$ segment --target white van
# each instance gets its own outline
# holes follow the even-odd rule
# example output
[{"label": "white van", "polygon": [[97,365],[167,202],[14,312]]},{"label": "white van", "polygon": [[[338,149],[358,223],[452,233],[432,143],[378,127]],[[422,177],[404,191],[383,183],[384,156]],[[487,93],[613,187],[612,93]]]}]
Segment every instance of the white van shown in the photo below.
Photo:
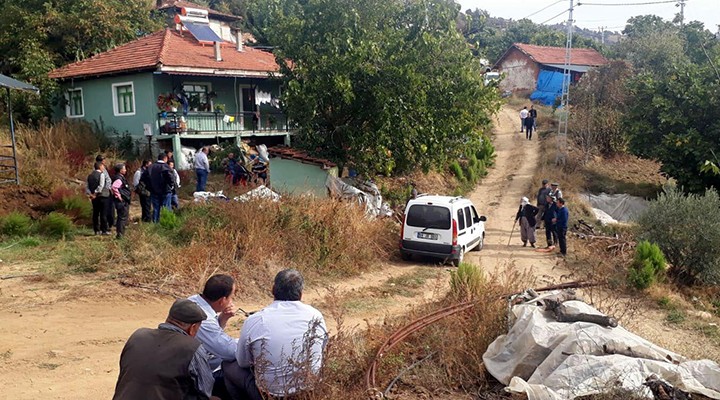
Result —
[{"label": "white van", "polygon": [[404,260],[409,260],[413,254],[440,258],[445,261],[451,260],[454,265],[459,265],[463,260],[466,251],[482,249],[485,236],[485,216],[480,216],[470,200],[460,197],[422,195],[415,199],[410,200],[406,206],[404,219],[401,232],[400,249],[401,255]]}]

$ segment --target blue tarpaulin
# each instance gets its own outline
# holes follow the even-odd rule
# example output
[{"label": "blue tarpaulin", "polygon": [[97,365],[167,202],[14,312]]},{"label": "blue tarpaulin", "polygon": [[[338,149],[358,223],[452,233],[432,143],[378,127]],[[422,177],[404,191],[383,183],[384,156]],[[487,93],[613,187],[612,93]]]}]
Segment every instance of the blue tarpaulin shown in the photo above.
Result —
[{"label": "blue tarpaulin", "polygon": [[541,70],[538,76],[537,85],[537,90],[531,94],[530,99],[534,101],[538,101],[545,105],[553,105],[558,97],[561,97],[562,93],[563,76],[563,72],[552,71],[548,70]]}]

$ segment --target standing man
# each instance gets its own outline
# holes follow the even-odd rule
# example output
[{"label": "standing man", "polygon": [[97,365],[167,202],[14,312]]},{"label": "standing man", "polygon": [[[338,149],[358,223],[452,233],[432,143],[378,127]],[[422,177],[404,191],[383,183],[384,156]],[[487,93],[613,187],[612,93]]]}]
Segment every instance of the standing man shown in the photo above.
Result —
[{"label": "standing man", "polygon": [[167,157],[167,162],[170,163],[174,163],[174,154],[172,150],[166,150],[164,151]]},{"label": "standing man", "polygon": [[152,206],[148,170],[152,163],[150,160],[143,160],[140,168],[134,173],[133,180],[133,185],[134,191],[138,194],[142,212],[141,221],[144,222],[150,222],[152,218]]},{"label": "standing man", "polygon": [[87,181],[86,193],[92,204],[92,214],[93,226],[95,235],[109,235],[108,228],[106,207],[109,200],[110,192],[104,188],[104,182],[105,178],[103,173],[104,165],[100,162],[96,161],[94,165],[94,171],[88,176]]},{"label": "standing man", "polygon": [[557,241],[557,233],[555,223],[557,219],[557,207],[555,203],[556,199],[552,196],[548,195],[546,198],[546,208],[544,213],[543,218],[545,225],[546,238],[548,244],[547,248],[550,249],[554,248],[554,245]]},{"label": "standing man", "polygon": [[211,399],[213,384],[212,372],[208,364],[207,353],[203,346],[195,337],[206,315],[198,305],[186,299],[174,301],[165,323],[160,324],[157,329],[141,328],[134,332],[124,346],[120,360],[120,371],[113,400],[134,400],[199,399],[204,400]]},{"label": "standing man", "polygon": [[524,121],[525,125],[526,138],[527,140],[531,140],[534,127],[534,120],[529,114],[525,119]]},{"label": "standing man", "polygon": [[236,288],[233,278],[228,275],[218,274],[208,279],[201,294],[192,295],[189,300],[198,305],[204,312],[205,318],[202,322],[197,338],[210,353],[209,365],[213,371],[219,370],[222,361],[235,362],[238,339],[232,339],[224,330],[229,319],[235,315],[235,308],[232,301]]},{"label": "standing man", "polygon": [[540,224],[543,219],[542,219],[546,205],[546,198],[550,193],[551,189],[550,188],[549,182],[546,178],[542,180],[542,185],[538,192],[537,197],[537,206],[538,210],[537,227],[539,228]]},{"label": "standing man", "polygon": [[521,204],[514,220],[520,220],[521,234],[521,240],[523,243],[523,247],[527,246],[529,240],[531,247],[535,248],[536,237],[535,232],[536,216],[539,209],[531,205],[527,197],[523,197],[521,200]]},{"label": "standing man", "polygon": [[179,174],[175,168],[174,163],[175,162],[169,161],[168,164],[172,173],[173,177],[173,184],[171,204],[171,208],[175,210],[179,209],[179,198],[177,192],[177,190],[181,187],[181,183]]},{"label": "standing man", "polygon": [[196,171],[197,179],[196,192],[202,192],[206,191],[206,186],[208,175],[210,171],[209,161],[207,155],[209,151],[208,147],[206,146],[196,153],[194,162],[194,166]]},{"label": "standing man", "polygon": [[115,180],[112,185],[112,189],[114,204],[117,211],[116,230],[118,240],[124,235],[125,229],[129,216],[129,211],[131,199],[131,193],[129,185],[126,180],[125,175],[127,171],[124,164],[121,163],[114,166],[115,174]]},{"label": "standing man", "polygon": [[533,122],[533,131],[535,131],[537,130],[536,125],[537,115],[537,111],[538,110],[534,109],[534,105],[531,104],[529,111],[529,116],[532,118]]},{"label": "standing man", "polygon": [[527,109],[527,107],[522,107],[524,108],[520,111],[521,127],[520,133],[522,133],[525,126],[525,119],[528,117],[529,113]]},{"label": "standing man", "polygon": [[569,216],[569,211],[565,205],[565,200],[561,197],[558,201],[558,205],[557,216],[555,221],[558,241],[560,249],[560,253],[562,257],[565,257],[567,253],[567,249],[566,236],[568,224]]},{"label": "standing man", "polygon": [[559,184],[557,183],[553,183],[552,182],[551,187],[550,195],[556,198],[557,199],[563,198],[563,194],[561,190],[559,188]]},{"label": "standing man", "polygon": [[164,153],[160,153],[157,162],[151,166],[149,176],[151,184],[151,196],[153,208],[153,216],[152,221],[156,224],[159,220],[161,206],[171,210],[172,190],[174,183],[174,177],[167,163],[167,155]]},{"label": "standing man", "polygon": [[226,387],[234,399],[238,398],[256,400],[264,399],[260,392],[277,397],[285,397],[297,394],[312,388],[317,379],[322,363],[323,353],[327,339],[327,331],[323,315],[316,309],[301,302],[304,283],[302,275],[296,269],[285,269],[276,275],[272,291],[275,300],[272,304],[247,318],[242,327],[236,355],[237,363],[223,363]]},{"label": "standing man", "polygon": [[[96,162],[102,163],[103,167],[103,186],[104,184],[103,191],[107,190],[108,195],[108,199],[111,199],[109,194],[111,190],[112,182],[105,159],[103,155],[100,154],[96,156]],[[114,226],[115,212],[112,201],[108,200],[105,210],[108,227],[110,229]]]}]

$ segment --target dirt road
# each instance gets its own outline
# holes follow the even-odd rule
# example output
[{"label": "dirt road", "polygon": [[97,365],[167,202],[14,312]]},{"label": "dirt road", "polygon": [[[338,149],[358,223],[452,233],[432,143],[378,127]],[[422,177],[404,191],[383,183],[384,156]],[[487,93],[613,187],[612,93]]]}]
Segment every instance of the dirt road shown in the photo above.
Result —
[{"label": "dirt road", "polygon": [[[115,281],[91,282],[66,278],[59,282],[34,282],[30,280],[16,279],[0,281],[0,385],[3,389],[3,397],[18,399],[52,398],[57,399],[87,399],[110,398],[117,378],[119,354],[126,338],[138,327],[153,327],[165,318],[171,298],[119,287]],[[554,281],[562,272],[555,268],[556,257],[521,247],[517,230],[510,248],[507,243],[521,195],[529,196],[535,185],[530,180],[535,169],[538,157],[536,140],[528,141],[517,130],[519,124],[515,111],[507,109],[499,113],[495,131],[496,163],[479,188],[470,195],[481,213],[488,217],[486,246],[482,251],[468,253],[466,260],[480,264],[488,271],[501,274],[509,266],[532,270],[534,275],[545,281]],[[351,310],[345,317],[346,325],[354,326],[366,319],[377,321],[385,315],[401,313],[410,305],[430,298],[437,291],[438,283],[446,285],[447,267],[439,268],[433,264],[400,263],[385,266],[381,272],[336,283],[337,291],[344,293],[382,285],[388,279],[410,273],[418,268],[439,270],[437,279],[428,279],[426,290],[414,297],[397,297],[370,309]],[[312,304],[321,304],[328,291],[322,287],[308,287],[304,300]],[[235,302],[246,310],[258,309],[269,301],[239,299]],[[20,267],[9,265],[7,260],[0,267],[5,273]],[[237,318],[230,328],[236,336],[241,318]]]}]

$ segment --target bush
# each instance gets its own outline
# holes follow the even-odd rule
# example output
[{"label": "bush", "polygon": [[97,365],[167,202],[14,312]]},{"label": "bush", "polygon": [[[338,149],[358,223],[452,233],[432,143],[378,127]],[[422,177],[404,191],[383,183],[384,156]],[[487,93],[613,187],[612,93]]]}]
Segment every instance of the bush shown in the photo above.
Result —
[{"label": "bush", "polygon": [[166,230],[174,230],[179,229],[182,225],[182,221],[178,217],[173,211],[164,207],[160,209],[159,225]]},{"label": "bush", "polygon": [[717,250],[720,246],[720,197],[715,189],[707,190],[704,195],[691,194],[687,195],[674,188],[668,188],[651,203],[647,210],[639,217],[638,222],[641,229],[640,239],[645,239],[658,245],[673,268],[668,272],[681,283],[690,284],[698,283],[711,284],[720,284],[720,254]]},{"label": "bush", "polygon": [[465,182],[465,177],[462,169],[460,165],[457,161],[455,161],[450,164],[450,170],[460,182]]},{"label": "bush", "polygon": [[64,213],[76,220],[82,219],[87,220],[92,217],[92,203],[86,198],[79,195],[63,196],[57,203],[55,209]]},{"label": "bush", "polygon": [[628,272],[628,283],[637,289],[643,290],[649,288],[654,283],[662,279],[665,273],[666,261],[661,249],[655,244],[645,241],[640,241],[635,250],[635,256],[632,264]]},{"label": "bush", "polygon": [[17,212],[12,212],[0,220],[0,233],[7,236],[27,236],[30,232],[32,228],[32,221],[30,217],[24,214]]},{"label": "bush", "polygon": [[72,219],[68,216],[64,214],[56,212],[51,212],[40,222],[40,233],[51,237],[60,238],[70,238],[73,236],[75,229]]},{"label": "bush", "polygon": [[450,282],[452,295],[456,298],[465,300],[477,297],[485,283],[483,272],[481,268],[473,264],[467,263],[461,263],[456,271],[451,272]]}]

